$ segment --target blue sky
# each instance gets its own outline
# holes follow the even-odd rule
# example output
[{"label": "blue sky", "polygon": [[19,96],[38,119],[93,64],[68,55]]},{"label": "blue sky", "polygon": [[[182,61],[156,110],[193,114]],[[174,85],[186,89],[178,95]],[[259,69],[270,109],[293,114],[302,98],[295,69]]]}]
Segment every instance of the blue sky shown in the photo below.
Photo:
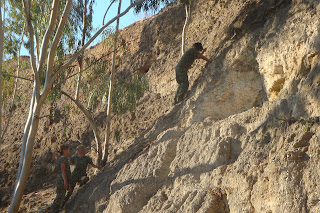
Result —
[{"label": "blue sky", "polygon": [[[93,14],[93,24],[94,30],[95,28],[94,32],[102,26],[102,20],[107,8],[110,4],[111,0],[96,0],[93,9],[94,13]],[[146,16],[150,16],[150,14],[146,14],[142,12],[138,14],[134,14],[134,8],[132,8],[129,12],[120,18],[120,29],[124,28],[130,25],[135,22],[140,20],[146,17]],[[109,10],[107,15],[105,19],[105,23],[117,15],[118,5],[118,0]],[[123,12],[130,4],[130,0],[122,0],[121,12]],[[100,41],[98,37],[94,42],[94,44],[95,44]],[[115,28],[116,22],[114,22],[111,26]]]},{"label": "blue sky", "polygon": [[[104,15],[106,10],[110,3],[110,0],[96,0],[93,10],[94,11],[93,16],[93,24],[95,28],[103,26],[102,25],[102,19]],[[120,28],[124,28],[137,21],[144,17],[144,14],[134,14],[133,9],[131,9],[127,14],[121,17],[120,22]],[[105,21],[106,22],[117,15],[118,2],[115,2],[111,8],[110,8],[106,18]],[[122,2],[121,11],[123,11],[130,5],[130,1],[128,0],[123,0]]]}]

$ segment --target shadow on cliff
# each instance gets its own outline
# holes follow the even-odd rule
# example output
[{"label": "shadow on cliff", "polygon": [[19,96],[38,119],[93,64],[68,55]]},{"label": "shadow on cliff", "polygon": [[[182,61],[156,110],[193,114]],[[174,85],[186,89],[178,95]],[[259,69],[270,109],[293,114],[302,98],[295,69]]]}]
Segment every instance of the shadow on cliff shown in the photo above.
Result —
[{"label": "shadow on cliff", "polygon": [[[179,123],[179,118],[181,111],[179,107],[174,107],[169,113],[162,116],[158,119],[155,125],[142,133],[140,137],[135,140],[136,142],[134,143],[120,154],[114,157],[110,163],[106,166],[84,187],[79,188],[78,190],[68,203],[66,205],[66,211],[80,211],[81,205],[84,202],[88,211],[89,212],[96,212],[95,202],[103,199],[108,200],[110,197],[110,187],[111,183],[116,177],[118,172],[127,164],[131,162],[138,157],[147,151],[156,139],[159,134],[165,130],[171,128],[175,126]],[[85,137],[93,136],[90,130],[88,132],[84,132],[83,135]],[[101,115],[100,119],[102,120],[103,116]]]},{"label": "shadow on cliff", "polygon": [[[289,13],[291,6],[291,0],[280,0],[274,5],[268,1],[252,2],[247,4],[240,12],[226,31],[227,35],[225,39],[221,41],[217,48],[217,52],[220,52],[215,58],[220,61],[224,61],[225,58],[229,50],[231,50],[236,42],[240,41],[246,34],[253,35],[250,43],[254,46],[260,40],[265,37],[265,32],[270,31],[272,27],[272,20],[276,26],[281,27],[286,24],[286,20],[292,15]],[[268,39],[272,39],[277,34],[271,33],[268,37]],[[224,45],[230,40],[232,41],[230,45],[226,46]]]},{"label": "shadow on cliff", "polygon": [[[270,31],[272,27],[272,22],[280,28],[285,25],[286,21],[292,14],[290,14],[291,0],[279,0],[272,4],[270,1],[265,1],[253,2],[249,3],[242,9],[237,17],[233,21],[229,26],[226,31],[226,37],[222,40],[220,42],[214,52],[216,52],[216,55],[212,57],[215,65],[214,69],[219,71],[213,72],[202,72],[196,80],[191,89],[194,92],[199,83],[204,81],[210,76],[213,81],[209,84],[213,86],[207,87],[207,90],[211,90],[214,86],[216,82],[225,79],[226,74],[220,71],[224,65],[223,63],[228,53],[234,46],[238,42],[246,35],[251,35],[251,39],[248,43],[252,46],[256,46],[261,39],[265,38],[266,32]],[[276,36],[276,32],[268,34],[268,39],[271,39]],[[263,86],[264,90],[265,88],[264,84]],[[266,91],[263,92],[266,94]]]},{"label": "shadow on cliff", "polygon": [[[171,185],[177,178],[182,177],[190,174],[195,181],[200,181],[201,174],[210,173],[220,166],[228,165],[234,163],[242,152],[241,141],[234,139],[226,140],[229,142],[228,145],[221,141],[212,141],[212,143],[217,143],[218,148],[220,151],[216,152],[216,157],[215,163],[207,164],[202,164],[195,166],[191,168],[185,168],[175,171],[173,176],[169,176],[170,172],[171,172],[170,167],[175,158],[176,158],[178,142],[180,137],[183,133],[178,133],[178,137],[171,141],[166,150],[161,167],[155,171],[156,175],[149,177],[136,179],[126,180],[122,182],[113,184],[111,187],[110,197],[117,191],[122,189],[122,188],[133,184],[133,187],[139,187],[140,184],[144,184],[137,194],[141,193],[142,196],[146,198],[143,203],[138,206],[135,204],[131,204],[139,208],[138,211],[142,210],[149,200],[157,191],[165,186]],[[153,145],[159,145],[162,141],[161,139]],[[168,135],[170,138],[170,133]]]},{"label": "shadow on cliff", "polygon": [[[67,209],[71,209],[77,203],[87,203],[92,211],[93,212],[98,211],[95,208],[95,202],[103,199],[108,200],[110,197],[110,188],[111,182],[115,179],[117,174],[124,165],[129,163],[147,150],[150,145],[147,143],[154,141],[159,133],[166,129],[173,127],[178,124],[179,113],[181,113],[179,107],[175,107],[169,114],[162,116],[154,126],[153,128],[146,130],[144,134],[136,140],[137,142],[119,155],[114,158],[109,167],[105,167],[99,174],[95,176],[87,186],[79,189],[77,193],[67,205]],[[264,33],[258,34],[267,23],[269,18],[272,17],[277,24],[281,26],[290,15],[289,13],[291,0],[281,0],[282,4],[275,8],[269,1],[265,1],[249,3],[240,13],[238,17],[232,23],[227,31],[227,37],[221,41],[216,50],[218,53],[214,58],[214,60],[223,62],[227,54],[233,47],[236,42],[237,42],[247,34],[253,34],[251,42],[255,44],[264,36]],[[204,173],[209,172],[216,168],[218,165],[213,164],[211,165],[203,165],[188,169],[184,169],[172,178],[173,179],[186,174],[194,174],[200,171]],[[146,179],[138,179],[136,180],[128,180],[123,182],[118,185],[119,188],[132,183],[141,183],[147,181]],[[283,111],[288,108],[288,104],[284,100],[279,107],[274,109],[270,114],[277,114],[278,110]],[[145,26],[142,33],[141,41],[144,42],[149,40],[148,30]],[[223,76],[222,72],[215,72],[213,78],[214,79],[221,79]],[[205,73],[199,76],[200,77],[195,81],[198,82],[210,74]],[[93,137],[91,131],[82,133],[84,137]],[[145,48],[146,43],[140,43],[140,52]],[[257,130],[266,125],[267,121],[265,121]],[[241,23],[240,27],[236,27],[237,22]],[[193,91],[197,84],[196,82],[191,90]],[[225,46],[228,41],[232,41],[229,45]],[[271,35],[267,38],[271,39],[275,34]],[[271,25],[268,25],[266,29],[270,29]],[[148,178],[151,183],[153,178]],[[149,133],[150,133],[146,138],[145,135]],[[224,64],[220,64],[221,68]],[[282,10],[279,12],[276,10]]]},{"label": "shadow on cliff", "polygon": [[[280,101],[279,104],[274,104],[268,112],[266,117],[262,123],[254,130],[249,134],[256,134],[259,130],[266,131],[268,127],[271,124],[275,122],[282,123],[286,123],[288,126],[297,121],[302,122],[310,122],[306,120],[312,119],[309,114],[307,108],[307,104],[306,96],[310,96],[308,98],[316,102],[314,106],[319,106],[320,102],[319,98],[320,94],[319,81],[320,83],[320,66],[318,62],[305,76],[297,79],[291,84],[295,87],[291,93],[287,94],[285,98]],[[300,89],[304,89],[304,91],[298,91],[298,85],[302,80],[303,82]]]}]

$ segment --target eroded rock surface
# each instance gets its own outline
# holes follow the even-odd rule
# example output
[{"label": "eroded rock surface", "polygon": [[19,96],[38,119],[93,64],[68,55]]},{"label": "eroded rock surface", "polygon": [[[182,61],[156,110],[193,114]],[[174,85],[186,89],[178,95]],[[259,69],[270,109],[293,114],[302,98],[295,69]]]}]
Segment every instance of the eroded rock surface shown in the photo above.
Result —
[{"label": "eroded rock surface", "polygon": [[207,49],[206,55],[214,61],[210,64],[198,60],[189,72],[190,84],[188,98],[180,104],[173,106],[173,99],[177,86],[175,79],[174,68],[180,57],[181,33],[184,21],[184,9],[180,4],[166,8],[154,17],[142,21],[122,30],[123,39],[134,39],[138,44],[129,43],[132,56],[119,66],[121,74],[126,75],[128,71],[147,74],[151,90],[140,99],[135,113],[122,116],[112,124],[122,132],[121,143],[112,144],[113,154],[109,165],[96,175],[86,187],[80,188],[65,208],[65,212],[175,212],[211,212],[215,213],[232,212],[320,212],[319,176],[320,172],[319,158],[320,110],[319,22],[320,1],[300,0],[200,0],[191,2],[191,21],[187,31],[186,46],[190,47],[194,42],[200,41]]},{"label": "eroded rock surface", "polygon": [[[201,41],[208,49],[207,53],[214,62],[208,65],[200,61],[189,71],[190,89],[189,99],[174,107],[160,118],[151,130],[135,142],[150,142],[138,155],[131,155],[121,164],[117,161],[112,162],[114,166],[123,165],[107,185],[111,190],[104,197],[104,201],[89,200],[100,212],[320,212],[318,188],[319,172],[319,108],[320,82],[319,55],[319,1],[237,1],[232,0],[220,1],[200,0],[192,3],[192,17],[187,36],[187,47],[196,41]],[[179,56],[179,32],[170,36],[176,41],[175,47],[167,40],[157,40],[154,44],[161,44],[160,53],[148,71],[149,78],[152,92],[158,93],[162,96],[169,94],[173,97],[176,86],[173,70]],[[161,19],[161,14],[149,21],[158,29],[163,28],[163,22],[153,22]],[[76,208],[82,200],[79,196],[70,209]],[[149,29],[150,34],[155,33],[154,29]]]}]

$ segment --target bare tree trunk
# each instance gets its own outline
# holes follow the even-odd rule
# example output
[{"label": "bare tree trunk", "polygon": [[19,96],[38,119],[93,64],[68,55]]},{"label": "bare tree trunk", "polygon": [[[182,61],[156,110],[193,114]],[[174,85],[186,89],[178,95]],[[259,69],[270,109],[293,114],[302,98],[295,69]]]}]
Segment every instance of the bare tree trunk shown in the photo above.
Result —
[{"label": "bare tree trunk", "polygon": [[[74,54],[72,58],[63,65],[53,72],[54,66],[53,66],[56,50],[61,38],[65,24],[69,15],[72,4],[72,0],[67,0],[63,13],[61,16],[60,22],[56,31],[50,49],[49,47],[49,42],[54,29],[58,14],[59,0],[53,0],[50,20],[41,45],[38,63],[36,61],[34,53],[34,34],[30,9],[31,0],[23,0],[23,4],[29,33],[30,49],[30,55],[31,67],[33,71],[34,77],[33,93],[32,94],[29,115],[26,123],[22,142],[18,172],[13,194],[9,209],[9,213],[14,213],[18,212],[20,204],[27,181],[30,170],[31,164],[34,141],[38,128],[41,108],[53,86],[54,81],[61,73],[65,69],[71,65],[76,59],[93,41],[105,28],[120,17],[124,15],[133,7],[143,2],[144,0],[139,1],[132,4],[122,13],[112,19],[98,30],[94,35],[78,52]],[[40,94],[41,83],[39,76],[39,72],[43,70],[45,60],[47,60],[45,83]],[[47,52],[48,48],[50,50],[48,55]]]},{"label": "bare tree trunk", "polygon": [[102,154],[101,149],[101,142],[98,129],[96,124],[94,120],[88,111],[80,102],[80,101],[73,98],[70,95],[63,91],[60,92],[67,97],[75,103],[78,107],[85,115],[89,121],[91,127],[94,133],[96,145],[96,148],[98,152],[98,163],[99,161],[100,163]]},{"label": "bare tree trunk", "polygon": [[185,35],[187,30],[188,22],[189,24],[190,10],[190,3],[188,6],[186,3],[185,8],[186,15],[185,22],[183,29],[182,36],[181,54],[182,55],[184,54],[185,50]]},{"label": "bare tree trunk", "polygon": [[82,62],[80,62],[79,65],[78,71],[79,69],[78,74],[77,83],[76,87],[75,96],[75,100],[78,100],[79,96],[79,90],[81,78],[82,74],[81,75],[82,66]]},{"label": "bare tree trunk", "polygon": [[[50,84],[45,84],[44,89],[46,92],[40,95],[40,86],[39,71],[43,65],[35,63],[34,50],[34,41],[33,28],[31,19],[30,8],[30,1],[23,0],[24,5],[25,13],[28,25],[29,32],[30,46],[30,58],[34,75],[34,83],[29,114],[25,127],[25,131],[23,137],[18,173],[16,182],[9,210],[9,213],[13,213],[18,212],[20,204],[30,171],[31,164],[32,160],[32,154],[35,137],[38,129],[40,113],[41,108],[44,102],[50,91],[49,89],[45,90],[49,85]],[[49,26],[47,30],[46,35],[43,41],[40,56],[39,63],[44,62],[44,58],[46,54],[46,50],[42,49],[48,47],[49,39],[53,33],[54,23],[57,18],[57,13],[59,4],[59,0],[54,0],[51,15]],[[68,0],[57,30],[54,40],[51,47],[51,51],[53,51],[55,51],[57,44],[56,40],[60,40],[64,26],[72,5],[72,0]],[[52,57],[52,52],[48,57]],[[50,80],[50,78],[46,78],[46,80]]]},{"label": "bare tree trunk", "polygon": [[[109,10],[115,1],[116,0],[112,0],[112,1],[108,7],[105,13],[102,21],[102,25],[104,25],[105,18]],[[131,3],[132,5],[132,2]]]},{"label": "bare tree trunk", "polygon": [[[82,74],[81,69],[82,71],[83,59],[83,55],[82,53],[79,57],[79,70],[77,82],[75,97],[75,100],[78,100],[79,96],[79,90]],[[82,34],[81,47],[85,44],[86,30],[86,21],[87,5],[87,0],[85,0],[84,4],[83,19],[83,29]]]},{"label": "bare tree trunk", "polygon": [[36,63],[39,64],[39,53],[40,55],[39,50],[39,44],[40,46],[39,41],[39,37],[38,33],[36,33],[35,38],[36,53]]},{"label": "bare tree trunk", "polygon": [[28,135],[27,140],[25,144],[25,150],[23,158],[23,161],[19,175],[19,178],[17,178],[16,184],[14,189],[13,196],[9,210],[9,213],[13,213],[18,212],[20,203],[22,198],[23,194],[28,178],[30,171],[32,156],[32,152],[35,138],[38,127],[39,122],[39,118],[41,105],[40,106],[36,100],[33,110],[30,114],[31,114],[31,118],[28,123],[29,128],[27,134]]},{"label": "bare tree trunk", "polygon": [[[0,0],[0,63],[1,63],[0,66],[0,117],[2,117],[2,107],[3,103],[2,96],[2,69],[3,55],[4,37],[3,26],[2,19],[5,16],[3,11],[3,17],[2,16],[1,11],[4,7],[2,8],[2,1]],[[2,132],[2,122],[0,119],[0,132]],[[2,142],[2,137],[1,140],[0,142]]]},{"label": "bare tree trunk", "polygon": [[[114,41],[113,53],[112,60],[112,65],[110,82],[109,89],[108,102],[107,111],[106,126],[105,139],[104,144],[104,148],[102,160],[102,164],[104,164],[107,162],[108,158],[108,152],[110,136],[110,124],[112,105],[112,101],[113,87],[115,71],[115,65],[117,41],[118,34],[119,28],[119,19],[120,21],[119,17],[117,20],[115,36]],[[118,12],[118,16],[119,16],[121,9],[121,0],[119,0]]]},{"label": "bare tree trunk", "polygon": [[[2,7],[3,11],[3,12],[2,16],[3,14],[2,21],[3,22],[5,22],[5,11],[6,13],[5,8],[5,0],[3,0],[3,9]],[[0,2],[1,2],[1,1],[0,0]]]}]

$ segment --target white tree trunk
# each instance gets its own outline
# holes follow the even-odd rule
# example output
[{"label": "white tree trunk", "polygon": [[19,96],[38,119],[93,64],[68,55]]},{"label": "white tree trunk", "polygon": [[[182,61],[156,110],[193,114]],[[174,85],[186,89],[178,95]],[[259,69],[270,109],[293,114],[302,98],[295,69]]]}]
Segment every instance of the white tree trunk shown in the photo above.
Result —
[{"label": "white tree trunk", "polygon": [[[27,2],[24,0],[24,5],[26,17],[28,25],[29,33],[30,45],[31,43],[30,53],[31,57],[30,58],[34,75],[34,83],[32,96],[31,101],[29,115],[25,127],[20,155],[20,159],[17,178],[9,210],[10,213],[18,212],[20,204],[30,171],[32,156],[33,147],[35,138],[38,128],[40,113],[41,108],[46,98],[50,91],[47,89],[48,92],[43,94],[40,97],[40,84],[39,73],[37,67],[40,71],[43,64],[35,64],[34,52],[33,29],[31,20],[30,7],[30,1]],[[51,20],[44,39],[45,43],[43,41],[40,56],[39,63],[44,62],[44,58],[41,58],[42,54],[47,52],[43,48],[48,48],[49,39],[53,31],[54,26],[51,21],[54,19],[57,20],[57,13],[59,4],[59,0],[55,0],[57,1],[53,1],[53,7],[51,14]],[[52,50],[55,50],[57,44],[56,40],[60,40],[61,34],[72,5],[72,0],[68,0],[57,31],[55,38],[53,42],[49,56],[49,60],[52,55]]]},{"label": "white tree trunk", "polygon": [[[71,65],[76,59],[93,41],[104,29],[120,17],[124,15],[133,7],[143,2],[145,0],[142,0],[130,5],[125,11],[112,19],[97,31],[93,37],[75,54],[73,56],[70,60],[53,72],[53,64],[57,46],[59,42],[72,5],[72,0],[67,0],[66,5],[54,38],[48,56],[47,53],[49,42],[55,26],[55,20],[57,20],[57,13],[59,4],[59,0],[53,0],[50,20],[40,49],[39,59],[38,63],[36,63],[34,51],[34,34],[30,9],[31,0],[23,0],[23,4],[29,33],[30,47],[30,56],[31,66],[34,76],[34,83],[28,119],[27,119],[22,140],[19,165],[17,177],[12,198],[9,209],[9,213],[14,213],[18,212],[20,204],[27,181],[30,170],[31,164],[33,147],[35,138],[38,128],[41,108],[52,88],[54,81],[61,73],[65,69]],[[40,82],[39,73],[42,69],[44,67],[45,59],[47,60],[47,66],[45,83],[40,94]]]},{"label": "white tree trunk", "polygon": [[[3,8],[2,20],[3,24],[5,21],[5,11],[6,13],[5,6],[5,0],[3,0],[3,6],[2,10]],[[1,3],[1,0],[0,1]]]},{"label": "white tree trunk", "polygon": [[76,88],[75,95],[74,99],[77,100],[78,100],[79,96],[79,91],[81,78],[82,76],[81,72],[82,68],[82,62],[81,65],[79,63],[78,74],[77,83]]},{"label": "white tree trunk", "polygon": [[9,213],[14,213],[18,212],[20,203],[22,198],[23,194],[28,178],[30,171],[32,157],[32,153],[34,142],[35,136],[38,128],[40,111],[41,106],[36,102],[35,102],[33,110],[30,114],[31,114],[31,118],[28,123],[27,126],[29,126],[27,134],[28,135],[27,139],[25,143],[23,143],[25,147],[24,150],[23,160],[21,167],[20,173],[18,173],[18,176],[14,190],[13,195],[11,202],[10,208],[9,209]]},{"label": "white tree trunk", "polygon": [[184,54],[185,50],[185,37],[187,29],[188,23],[189,23],[190,11],[190,3],[189,5],[185,5],[185,9],[186,15],[185,22],[182,33],[182,37],[181,52],[181,57]]},{"label": "white tree trunk", "polygon": [[[79,96],[79,92],[80,84],[82,75],[82,71],[83,57],[81,54],[79,64],[79,70],[77,82],[75,96],[75,100],[78,100]],[[85,0],[84,4],[83,19],[83,27],[82,36],[81,45],[82,47],[85,43],[86,31],[86,13],[87,5],[87,1]]]},{"label": "white tree trunk", "polygon": [[[104,149],[103,153],[102,162],[104,165],[107,161],[108,159],[108,152],[110,136],[110,124],[112,108],[112,100],[113,88],[115,72],[115,63],[116,56],[117,42],[119,27],[119,21],[120,19],[118,17],[117,21],[115,34],[113,50],[112,63],[111,75],[109,88],[108,103],[107,109],[106,128],[104,145]],[[118,12],[118,16],[119,16],[121,9],[121,0],[119,0]]]}]

